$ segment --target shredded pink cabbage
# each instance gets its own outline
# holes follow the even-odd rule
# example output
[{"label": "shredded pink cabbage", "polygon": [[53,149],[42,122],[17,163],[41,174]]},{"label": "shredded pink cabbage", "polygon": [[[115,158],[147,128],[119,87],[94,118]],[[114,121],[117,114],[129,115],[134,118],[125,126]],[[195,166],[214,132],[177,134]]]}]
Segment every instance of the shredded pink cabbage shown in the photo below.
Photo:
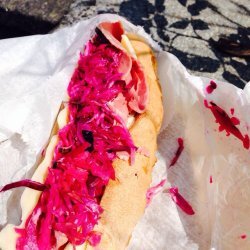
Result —
[{"label": "shredded pink cabbage", "polygon": [[189,215],[191,215],[195,214],[195,213],[192,207],[184,198],[179,192],[177,187],[173,187],[169,189],[169,192],[173,201],[182,209],[182,211]]},{"label": "shredded pink cabbage", "polygon": [[93,246],[94,246],[98,245],[101,239],[101,234],[97,232],[91,232],[89,235],[88,242]]},{"label": "shredded pink cabbage", "polygon": [[[28,219],[23,229],[16,229],[20,236],[17,241],[17,250],[32,249],[40,249],[47,250],[64,247],[57,240],[57,234],[65,235],[70,243],[75,246],[83,244],[86,240],[94,246],[98,244],[101,236],[93,230],[98,221],[103,210],[99,203],[109,179],[115,179],[115,174],[112,163],[118,152],[127,152],[130,156],[131,162],[133,162],[136,148],[126,127],[123,119],[109,108],[108,103],[115,99],[118,95],[124,95],[123,101],[130,113],[133,106],[138,107],[140,113],[144,106],[146,97],[139,96],[131,101],[130,87],[135,92],[141,95],[142,90],[138,86],[138,82],[144,79],[143,73],[136,63],[134,63],[131,82],[127,84],[122,78],[122,74],[119,70],[121,61],[128,57],[125,52],[115,47],[98,33],[96,37],[86,45],[85,52],[80,55],[79,61],[68,87],[69,100],[68,104],[69,112],[69,123],[59,131],[59,141],[56,147],[53,159],[45,182],[46,188],[42,193],[37,205]],[[143,105],[138,104],[136,100],[144,99]]]},{"label": "shredded pink cabbage", "polygon": [[154,196],[162,190],[164,185],[165,185],[166,181],[166,179],[162,179],[158,184],[148,189],[146,195],[146,205],[148,206],[152,200]]},{"label": "shredded pink cabbage", "polygon": [[182,138],[178,138],[177,141],[178,141],[178,145],[179,145],[174,157],[173,158],[171,161],[170,166],[169,164],[169,168],[175,165],[179,158],[184,148],[184,140]]},{"label": "shredded pink cabbage", "polygon": [[22,187],[26,187],[36,190],[41,191],[45,190],[46,186],[45,185],[38,182],[26,179],[24,180],[23,180],[11,183],[4,186],[0,188],[0,192],[2,192],[10,190],[14,188]]}]

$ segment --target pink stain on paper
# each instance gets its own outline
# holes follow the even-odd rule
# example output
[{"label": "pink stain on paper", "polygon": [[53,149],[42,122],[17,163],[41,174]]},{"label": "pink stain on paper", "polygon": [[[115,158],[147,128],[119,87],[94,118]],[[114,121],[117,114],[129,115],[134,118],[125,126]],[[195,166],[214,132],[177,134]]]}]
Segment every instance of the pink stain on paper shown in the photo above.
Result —
[{"label": "pink stain on paper", "polygon": [[240,124],[240,120],[238,119],[239,118],[233,117],[230,118],[228,114],[222,108],[218,106],[213,102],[210,101],[209,104],[207,100],[204,100],[204,104],[206,108],[210,109],[216,120],[215,120],[219,125],[219,130],[220,132],[225,130],[228,136],[232,134],[233,135],[240,140],[241,140],[245,149],[249,149],[250,143],[249,137],[247,134],[245,135],[244,136],[236,126]]},{"label": "pink stain on paper", "polygon": [[246,239],[247,237],[247,235],[245,234],[243,234],[239,237],[242,239]]},{"label": "pink stain on paper", "polygon": [[210,184],[213,183],[213,178],[211,174],[209,180]]}]

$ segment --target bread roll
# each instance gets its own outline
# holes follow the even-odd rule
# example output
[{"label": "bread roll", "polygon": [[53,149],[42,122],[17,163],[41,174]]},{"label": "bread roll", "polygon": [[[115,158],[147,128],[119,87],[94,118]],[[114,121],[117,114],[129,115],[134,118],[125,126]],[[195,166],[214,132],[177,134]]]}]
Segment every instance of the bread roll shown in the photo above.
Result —
[{"label": "bread roll", "polygon": [[[116,158],[113,162],[116,178],[115,180],[110,180],[101,199],[100,205],[104,210],[99,221],[93,230],[102,234],[100,244],[94,249],[113,250],[120,250],[125,249],[129,242],[133,230],[136,224],[144,212],[146,205],[146,193],[151,181],[151,176],[153,167],[156,161],[155,153],[157,148],[157,135],[160,129],[163,113],[162,99],[160,87],[157,76],[157,67],[154,55],[150,47],[134,35],[128,34],[123,36],[122,46],[130,55],[138,60],[144,72],[149,91],[149,100],[144,113],[133,116],[129,126],[129,131],[132,137],[134,144],[141,149],[141,152],[136,152],[134,164],[131,166],[129,160],[124,160]],[[59,114],[57,121],[57,125],[53,131],[55,135],[51,137],[44,158],[31,179],[43,183],[47,175],[47,169],[51,164],[53,157],[53,152],[58,140],[57,131],[61,128],[68,122],[68,111],[65,107]],[[27,219],[35,207],[42,192],[30,189],[25,189],[21,199],[22,217],[22,224],[18,227],[23,228]],[[16,249],[15,244],[18,236],[13,225],[8,225],[0,232],[0,249],[7,250],[12,250]],[[86,241],[83,245],[75,247],[77,249],[93,249]],[[69,243],[64,249],[73,249],[73,246]],[[61,245],[66,244],[63,240]]]}]

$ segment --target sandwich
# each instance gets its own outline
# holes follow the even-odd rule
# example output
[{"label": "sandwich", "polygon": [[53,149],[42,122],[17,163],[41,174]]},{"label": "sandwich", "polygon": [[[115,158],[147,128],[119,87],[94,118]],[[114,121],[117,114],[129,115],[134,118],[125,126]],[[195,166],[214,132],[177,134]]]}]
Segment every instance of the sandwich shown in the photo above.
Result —
[{"label": "sandwich", "polygon": [[96,27],[95,32],[82,51],[77,65],[67,88],[68,98],[61,107],[44,154],[31,180],[25,180],[3,187],[2,192],[14,187],[26,186],[21,198],[21,207],[22,213],[21,224],[17,226],[9,224],[4,227],[0,233],[0,249],[7,250],[16,250],[37,249],[41,250],[60,249],[81,249],[120,250],[125,249],[129,242],[133,229],[144,212],[146,205],[146,194],[151,182],[152,169],[156,161],[157,137],[162,123],[163,111],[161,90],[157,76],[157,63],[153,52],[149,45],[140,37],[135,34],[126,32],[120,22],[103,22]]}]

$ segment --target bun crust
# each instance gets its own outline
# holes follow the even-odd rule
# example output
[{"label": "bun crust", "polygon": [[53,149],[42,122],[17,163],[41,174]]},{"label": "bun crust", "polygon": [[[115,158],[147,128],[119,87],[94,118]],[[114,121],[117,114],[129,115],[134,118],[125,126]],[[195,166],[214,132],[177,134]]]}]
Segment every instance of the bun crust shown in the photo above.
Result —
[{"label": "bun crust", "polygon": [[[116,181],[110,181],[105,191],[101,201],[101,206],[105,209],[95,230],[102,233],[102,240],[96,249],[105,250],[121,250],[125,249],[129,242],[133,230],[139,220],[143,214],[146,206],[146,194],[151,182],[152,169],[156,161],[155,153],[157,148],[157,137],[162,121],[163,114],[162,95],[156,72],[157,68],[156,61],[152,51],[146,43],[138,40],[130,40],[139,61],[144,71],[147,83],[149,87],[149,102],[145,113],[137,117],[135,122],[129,130],[136,146],[146,148],[149,153],[149,157],[136,152],[135,162],[131,167],[128,161],[116,159],[113,164],[115,169],[116,177]],[[87,250],[93,249],[90,245]]]},{"label": "bun crust", "polygon": [[[135,116],[135,121],[129,130],[136,146],[146,149],[149,155],[137,152],[135,158],[135,163],[131,166],[129,162],[121,159],[116,159],[113,163],[116,175],[116,180],[111,180],[107,186],[101,201],[101,205],[104,211],[98,224],[94,230],[102,234],[101,243],[93,249],[105,250],[121,250],[125,249],[129,242],[132,232],[138,221],[143,214],[146,206],[146,193],[151,181],[151,176],[153,167],[156,161],[155,153],[157,148],[157,135],[160,129],[163,115],[162,97],[159,83],[157,77],[157,67],[155,58],[151,49],[146,43],[133,36],[130,41],[135,51],[137,58],[143,69],[149,89],[149,100],[145,113]],[[58,140],[57,133],[59,128],[63,127],[67,123],[68,117],[68,110],[65,108],[60,111],[57,122],[52,131],[52,136],[43,159],[32,178],[32,180],[38,181],[43,183],[47,175],[47,168],[52,160],[53,156],[53,151]],[[40,196],[41,192],[30,189],[25,189],[22,198],[21,206],[22,208],[22,224],[18,227],[22,228],[27,218],[35,206]],[[15,244],[17,237],[15,230],[16,226],[12,225],[8,225],[0,232],[0,249],[9,250],[16,249]],[[94,248],[86,243],[76,247],[77,250],[89,250]],[[66,250],[73,249],[72,245],[68,244],[65,248]],[[3,240],[8,238],[8,241]]]}]

